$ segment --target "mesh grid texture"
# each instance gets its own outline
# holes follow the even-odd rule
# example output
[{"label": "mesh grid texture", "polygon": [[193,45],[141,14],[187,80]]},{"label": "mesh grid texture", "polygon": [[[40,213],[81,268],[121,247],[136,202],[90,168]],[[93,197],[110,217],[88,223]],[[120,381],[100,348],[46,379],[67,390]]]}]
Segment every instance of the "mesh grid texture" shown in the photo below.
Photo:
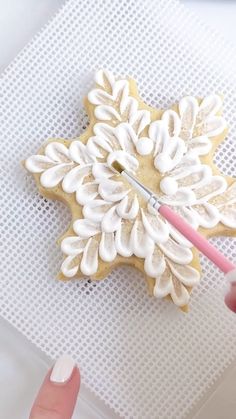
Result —
[{"label": "mesh grid texture", "polygon": [[[62,283],[55,280],[62,258],[61,252],[54,242],[65,231],[70,219],[69,211],[61,203],[48,201],[38,195],[33,179],[21,168],[20,161],[34,153],[48,137],[72,138],[83,132],[88,122],[81,101],[92,84],[94,71],[100,68],[108,68],[116,74],[129,75],[137,80],[141,95],[149,105],[166,108],[186,94],[202,96],[214,92],[223,94],[225,98],[225,115],[230,127],[228,139],[221,145],[216,157],[216,162],[221,170],[230,175],[234,174],[236,122],[235,105],[236,101],[235,54],[218,36],[204,27],[175,0],[70,0],[32,42],[22,51],[0,79],[0,137],[1,143],[0,176],[1,228],[0,234],[1,260],[0,313],[40,348],[54,358],[65,352],[71,354],[80,365],[84,382],[122,417],[146,419],[183,419],[196,402],[235,358],[236,336],[235,316],[224,307],[222,293],[223,277],[206,259],[202,260],[203,276],[201,283],[193,292],[189,315],[185,315],[165,301],[159,301],[147,295],[145,282],[142,276],[131,268],[118,268],[105,280],[95,284],[86,280]],[[214,239],[219,248],[236,260],[236,248],[234,239]]]}]

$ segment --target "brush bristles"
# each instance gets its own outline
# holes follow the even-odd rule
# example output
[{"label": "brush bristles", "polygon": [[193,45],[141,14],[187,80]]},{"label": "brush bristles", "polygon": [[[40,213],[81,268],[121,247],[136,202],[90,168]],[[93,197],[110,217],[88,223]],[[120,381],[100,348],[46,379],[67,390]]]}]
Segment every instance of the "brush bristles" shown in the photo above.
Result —
[{"label": "brush bristles", "polygon": [[118,173],[121,174],[125,169],[118,161],[114,161],[112,164],[112,168]]}]

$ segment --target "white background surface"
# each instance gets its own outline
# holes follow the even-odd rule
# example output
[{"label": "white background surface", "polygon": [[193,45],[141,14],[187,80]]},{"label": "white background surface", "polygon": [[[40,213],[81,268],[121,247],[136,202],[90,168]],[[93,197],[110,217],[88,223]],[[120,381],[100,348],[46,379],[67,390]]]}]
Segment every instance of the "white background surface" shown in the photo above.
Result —
[{"label": "white background surface", "polygon": [[[0,415],[0,419],[22,419],[27,417],[27,412],[36,391],[47,369],[48,360],[42,360],[27,343],[4,322],[0,321]],[[0,0],[0,70],[1,72],[32,37],[48,20],[63,3],[63,0]],[[230,1],[208,1],[200,0],[196,1],[184,0],[184,4],[198,14],[200,18],[217,30],[236,46],[236,27],[235,23],[236,9],[236,2]],[[73,418],[86,419],[105,417],[112,419],[112,414],[105,409],[102,414],[103,409],[100,403],[100,412],[94,413],[93,408],[88,406],[88,400],[99,405],[92,395],[83,390],[81,399]]]}]

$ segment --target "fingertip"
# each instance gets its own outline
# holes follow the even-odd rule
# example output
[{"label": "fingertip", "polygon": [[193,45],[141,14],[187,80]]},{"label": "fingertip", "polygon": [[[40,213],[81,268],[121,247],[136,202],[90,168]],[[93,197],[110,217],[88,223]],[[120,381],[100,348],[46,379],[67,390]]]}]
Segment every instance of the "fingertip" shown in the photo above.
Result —
[{"label": "fingertip", "polygon": [[[66,381],[60,380],[61,375],[65,374],[65,369],[63,372],[62,356],[55,364],[53,368],[47,374],[35,400],[30,415],[30,419],[69,419],[72,417],[80,386],[80,374],[79,369],[74,363],[72,370],[71,368],[70,376]],[[54,382],[57,377],[58,382]],[[54,381],[50,378],[53,377]]]},{"label": "fingertip", "polygon": [[68,389],[72,389],[71,390],[76,397],[78,393],[80,388],[80,372],[78,367],[76,365],[73,370],[73,372],[71,377],[67,384]]},{"label": "fingertip", "polygon": [[236,313],[236,283],[232,283],[234,284],[230,284],[230,287],[228,292],[225,297],[225,303],[229,309],[235,313]]}]

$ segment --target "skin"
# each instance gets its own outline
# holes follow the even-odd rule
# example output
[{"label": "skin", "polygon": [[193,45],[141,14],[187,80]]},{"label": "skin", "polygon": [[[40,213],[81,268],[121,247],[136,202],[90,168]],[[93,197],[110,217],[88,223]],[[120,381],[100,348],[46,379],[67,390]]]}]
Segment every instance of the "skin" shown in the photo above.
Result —
[{"label": "skin", "polygon": [[62,384],[57,384],[50,381],[51,369],[47,374],[37,395],[31,410],[30,414],[29,419],[71,419],[73,413],[79,390],[80,386],[80,376],[79,369],[75,367],[69,380]]}]

